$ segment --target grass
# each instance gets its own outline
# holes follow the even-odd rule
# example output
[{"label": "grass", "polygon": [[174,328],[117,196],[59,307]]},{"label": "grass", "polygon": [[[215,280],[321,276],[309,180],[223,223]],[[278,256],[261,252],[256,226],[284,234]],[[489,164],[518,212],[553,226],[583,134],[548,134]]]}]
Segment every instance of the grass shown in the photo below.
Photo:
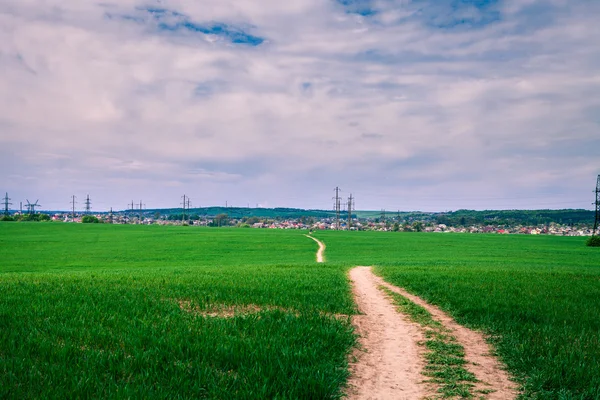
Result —
[{"label": "grass", "polygon": [[327,256],[330,264],[376,265],[375,272],[391,283],[404,288],[446,311],[462,324],[486,332],[495,346],[499,355],[522,385],[523,391],[522,398],[547,399],[600,399],[600,273],[600,250],[585,246],[585,238],[572,237],[434,234],[366,232],[319,232],[314,235],[327,245]]},{"label": "grass", "polygon": [[423,374],[431,378],[429,382],[435,383],[438,388],[438,398],[455,398],[468,399],[473,397],[474,382],[478,382],[475,376],[464,367],[466,363],[464,349],[443,325],[438,321],[424,308],[414,303],[403,296],[384,287],[379,288],[391,297],[401,313],[409,316],[411,320],[422,326],[426,339],[423,344],[427,350],[425,357],[427,363]]},{"label": "grass", "polygon": [[335,318],[334,314],[352,314],[354,310],[344,267],[317,265],[314,261],[315,243],[298,232],[221,229],[200,229],[189,227],[96,226],[56,224],[7,224],[0,224],[0,388],[0,398],[270,398],[340,398],[348,374],[347,355],[356,341],[348,318]]},{"label": "grass", "polygon": [[[356,341],[349,320],[334,315],[355,313],[346,272],[353,265],[376,265],[377,274],[442,308],[462,324],[488,333],[503,361],[523,386],[522,399],[600,399],[600,250],[585,246],[584,238],[363,232],[318,232],[314,235],[327,244],[326,265],[315,263],[316,244],[297,231],[63,224],[0,223],[0,398],[76,397],[157,398],[340,398],[348,375],[347,356]],[[461,349],[433,342],[430,349],[452,363]]]},{"label": "grass", "polygon": [[192,227],[92,224],[34,223],[0,223],[0,255],[3,261],[0,265],[0,272],[59,272],[95,269],[122,269],[157,267],[256,265],[279,265],[310,264],[314,262],[315,244],[312,240],[302,238],[298,231],[269,230],[217,229]]}]

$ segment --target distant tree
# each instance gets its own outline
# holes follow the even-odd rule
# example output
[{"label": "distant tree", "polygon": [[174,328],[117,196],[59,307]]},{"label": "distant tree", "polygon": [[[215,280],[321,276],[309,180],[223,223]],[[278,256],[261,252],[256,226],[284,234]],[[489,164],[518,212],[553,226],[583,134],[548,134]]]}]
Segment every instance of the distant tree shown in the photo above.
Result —
[{"label": "distant tree", "polygon": [[90,215],[86,215],[82,217],[82,223],[98,223],[100,222],[98,218],[94,216]]},{"label": "distant tree", "polygon": [[397,232],[400,230],[400,226],[399,226],[398,222],[396,222],[393,224],[392,231]]},{"label": "distant tree", "polygon": [[219,213],[221,214],[216,215],[213,221],[213,226],[217,226],[219,227],[223,226],[228,225],[228,221],[229,219],[228,215],[224,213]]},{"label": "distant tree", "polygon": [[259,221],[261,220],[257,217],[253,216],[254,217],[250,217],[245,220],[245,223],[249,225],[253,225],[253,224],[261,222]]},{"label": "distant tree", "polygon": [[16,220],[12,217],[7,215],[0,217],[0,221],[14,221]]},{"label": "distant tree", "polygon": [[416,232],[422,232],[424,227],[423,222],[419,221],[414,221],[412,225],[412,229]]}]

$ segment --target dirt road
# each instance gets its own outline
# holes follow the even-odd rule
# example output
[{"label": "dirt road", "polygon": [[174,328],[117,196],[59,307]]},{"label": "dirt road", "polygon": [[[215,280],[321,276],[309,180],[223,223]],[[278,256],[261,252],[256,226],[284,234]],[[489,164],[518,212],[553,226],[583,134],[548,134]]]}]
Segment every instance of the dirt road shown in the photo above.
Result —
[{"label": "dirt road", "polygon": [[324,243],[323,243],[317,239],[309,235],[304,235],[307,237],[315,241],[319,246],[319,248],[316,254],[316,260],[319,264],[324,262],[324,252],[326,247],[325,247]]},{"label": "dirt road", "polygon": [[479,381],[475,386],[478,397],[493,400],[507,400],[517,398],[516,385],[511,381],[499,362],[492,354],[492,350],[481,333],[466,328],[458,324],[438,308],[427,303],[418,297],[388,283],[373,274],[370,267],[355,267],[350,272],[355,300],[362,315],[354,316],[353,322],[360,336],[361,351],[355,353],[358,362],[351,365],[352,376],[349,382],[350,387],[347,393],[350,399],[407,399],[415,400],[434,396],[436,388],[423,382],[428,378],[421,374],[425,365],[424,356],[424,347],[418,344],[424,340],[423,329],[398,311],[391,301],[378,287],[383,286],[405,297],[411,301],[427,309],[433,317],[444,325],[465,349],[466,368],[474,374]]}]

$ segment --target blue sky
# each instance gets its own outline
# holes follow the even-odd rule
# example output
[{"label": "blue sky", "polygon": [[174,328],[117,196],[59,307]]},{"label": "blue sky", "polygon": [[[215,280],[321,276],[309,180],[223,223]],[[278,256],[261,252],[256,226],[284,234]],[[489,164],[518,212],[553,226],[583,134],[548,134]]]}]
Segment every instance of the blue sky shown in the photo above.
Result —
[{"label": "blue sky", "polygon": [[129,202],[142,200],[149,208],[176,207],[183,193],[191,197],[193,206],[214,205],[331,208],[334,187],[341,186],[343,196],[354,195],[359,209],[426,210],[541,208],[591,208],[596,175],[600,172],[600,51],[600,2],[587,0],[299,0],[294,2],[229,0],[92,1],[50,0],[4,0],[0,5],[0,187],[15,202],[39,199],[44,208],[68,209],[71,194],[79,197],[79,208],[89,192],[95,210],[124,209]]}]

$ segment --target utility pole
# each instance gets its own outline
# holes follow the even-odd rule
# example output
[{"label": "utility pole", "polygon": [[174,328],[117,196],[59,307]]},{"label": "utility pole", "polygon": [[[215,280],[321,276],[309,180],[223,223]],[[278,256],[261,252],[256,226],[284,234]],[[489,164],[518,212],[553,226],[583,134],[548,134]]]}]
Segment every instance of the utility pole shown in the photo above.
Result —
[{"label": "utility pole", "polygon": [[86,214],[89,214],[91,211],[91,203],[90,199],[89,194],[88,194],[85,202],[86,206],[85,210]]},{"label": "utility pole", "polygon": [[113,210],[111,206],[109,216],[109,224],[113,224]]},{"label": "utility pole", "polygon": [[75,212],[76,196],[74,195],[72,195],[72,219],[74,222],[75,218]]},{"label": "utility pole", "polygon": [[9,203],[10,198],[8,198],[8,193],[6,193],[4,200],[4,215],[7,216],[9,215],[9,205],[12,205],[12,203]]},{"label": "utility pole", "polygon": [[143,205],[142,200],[140,200],[139,207],[140,212],[139,213],[139,222],[141,223],[143,218],[143,214],[142,216],[143,211],[142,208],[143,210]]},{"label": "utility pole", "polygon": [[351,228],[352,224],[352,218],[353,202],[354,200],[352,194],[350,194],[350,196],[348,199],[348,204],[347,202],[348,208],[348,221],[347,228],[348,232]]},{"label": "utility pole", "polygon": [[20,215],[24,214],[23,213],[23,205],[21,200],[20,205]]},{"label": "utility pole", "polygon": [[595,191],[596,198],[594,203],[595,207],[595,221],[593,229],[593,233],[592,236],[596,236],[600,223],[600,175],[598,175],[597,180],[597,185]]},{"label": "utility pole", "polygon": [[382,209],[381,212],[381,222],[385,224],[386,220],[386,213],[385,209]]},{"label": "utility pole", "polygon": [[336,230],[340,230],[340,215],[341,203],[341,199],[339,195],[340,190],[337,186],[334,190],[336,194],[334,198],[335,200],[334,207],[336,214]]}]

